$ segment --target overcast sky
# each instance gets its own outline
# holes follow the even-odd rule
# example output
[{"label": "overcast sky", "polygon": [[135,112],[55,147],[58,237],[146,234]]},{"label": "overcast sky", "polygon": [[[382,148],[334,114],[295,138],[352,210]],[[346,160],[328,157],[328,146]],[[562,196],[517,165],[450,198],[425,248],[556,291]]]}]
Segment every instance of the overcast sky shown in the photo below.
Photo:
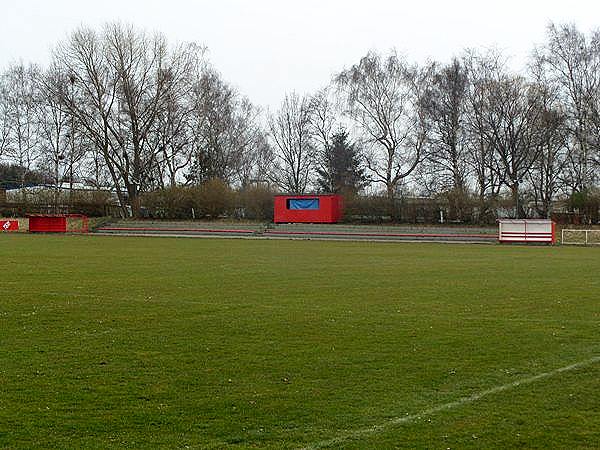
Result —
[{"label": "overcast sky", "polygon": [[48,63],[52,46],[81,24],[100,27],[104,22],[117,20],[134,24],[147,30],[163,32],[171,41],[193,41],[208,47],[210,60],[223,76],[256,104],[275,109],[286,92],[310,93],[327,84],[333,74],[355,63],[369,50],[388,51],[394,47],[414,61],[423,61],[429,58],[446,61],[466,47],[497,47],[514,57],[515,65],[522,64],[535,43],[542,42],[548,22],[572,22],[585,32],[600,27],[600,2],[596,0],[456,0],[452,1],[434,0],[395,1],[391,0],[211,0],[1,0],[0,68],[16,61]]}]

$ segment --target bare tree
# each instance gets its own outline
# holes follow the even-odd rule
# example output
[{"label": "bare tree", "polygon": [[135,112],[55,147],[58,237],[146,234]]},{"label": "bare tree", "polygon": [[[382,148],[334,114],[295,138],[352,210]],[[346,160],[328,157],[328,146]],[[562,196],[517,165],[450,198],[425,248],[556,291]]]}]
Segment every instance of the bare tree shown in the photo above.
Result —
[{"label": "bare tree", "polygon": [[261,114],[260,109],[253,105],[247,98],[243,98],[239,103],[237,107],[237,112],[233,127],[231,131],[236,137],[237,143],[239,150],[239,155],[237,163],[234,167],[235,171],[234,183],[241,186],[244,186],[256,181],[264,182],[267,178],[267,167],[272,159],[272,149],[269,144],[261,119]]},{"label": "bare tree", "polygon": [[310,113],[310,100],[306,97],[301,97],[293,93],[286,96],[278,112],[269,118],[269,126],[275,157],[274,167],[270,177],[280,188],[292,193],[303,193],[307,190],[314,169],[315,155],[315,149],[311,130]]},{"label": "bare tree", "polygon": [[430,131],[427,153],[420,170],[434,187],[434,192],[441,192],[446,194],[450,203],[451,217],[455,219],[462,219],[464,204],[467,198],[467,178],[469,173],[468,158],[468,135],[466,116],[468,112],[468,77],[466,69],[458,59],[454,59],[451,64],[440,68],[436,68],[431,83],[424,100],[424,104]]},{"label": "bare tree", "polygon": [[105,59],[103,38],[96,32],[88,28],[80,28],[71,34],[70,38],[59,45],[54,54],[54,63],[56,70],[67,74],[71,85],[69,89],[63,87],[56,92],[67,111],[83,128],[87,137],[92,143],[102,157],[110,174],[112,184],[115,188],[124,214],[126,214],[126,201],[121,188],[123,184],[121,177],[120,168],[116,164],[121,160],[117,156],[119,149],[119,144],[111,135],[111,123],[116,121],[117,85],[116,75],[112,72]]},{"label": "bare tree", "polygon": [[565,186],[565,170],[569,161],[571,149],[569,142],[570,133],[568,126],[568,118],[565,109],[560,100],[560,92],[555,83],[547,78],[547,73],[541,65],[539,60],[534,59],[531,68],[532,77],[539,92],[539,97],[542,104],[543,112],[539,124],[540,138],[538,142],[539,148],[539,153],[528,175],[529,182],[533,188],[534,200],[538,214],[549,219],[553,209],[553,201],[557,195]]},{"label": "bare tree", "polygon": [[588,50],[590,54],[588,57],[594,61],[590,64],[592,73],[590,77],[592,79],[588,86],[588,91],[587,100],[589,111],[591,130],[589,135],[591,143],[592,150],[589,155],[591,170],[590,182],[597,184],[600,180],[600,30],[596,30],[589,39]]},{"label": "bare tree", "polygon": [[541,132],[537,157],[532,166],[528,175],[530,184],[533,188],[535,205],[538,213],[543,217],[549,218],[553,210],[553,201],[564,185],[563,180],[564,169],[567,165],[569,154],[567,143],[567,133],[564,114],[558,109],[551,108],[545,108],[539,127]]},{"label": "bare tree", "polygon": [[60,45],[55,53],[55,65],[72,78],[77,95],[71,95],[65,90],[60,91],[62,102],[84,128],[103,156],[117,191],[122,207],[125,208],[126,200],[121,191],[121,185],[125,190],[134,215],[139,215],[139,195],[153,185],[156,165],[159,155],[159,146],[154,145],[151,137],[160,113],[167,107],[172,88],[179,85],[178,80],[188,74],[196,56],[194,49],[188,46],[178,47],[170,51],[164,37],[158,34],[151,36],[130,26],[112,24],[106,26],[101,35],[85,27],[73,33],[68,41]]},{"label": "bare tree", "polygon": [[167,78],[170,85],[165,95],[165,101],[163,107],[158,112],[155,125],[150,134],[150,145],[155,151],[157,155],[154,180],[156,187],[174,186],[179,182],[183,182],[185,178],[184,170],[189,168],[192,160],[195,131],[194,119],[197,109],[196,86],[205,67],[204,54],[205,48],[192,44],[181,52],[184,57],[181,62],[186,71],[179,76]]},{"label": "bare tree", "polygon": [[36,119],[39,124],[40,153],[41,165],[47,173],[53,174],[54,194],[54,205],[57,206],[60,186],[62,179],[67,173],[68,168],[66,154],[69,149],[67,138],[68,117],[61,105],[59,97],[52,94],[61,87],[51,87],[51,85],[65,83],[65,77],[59,72],[50,70],[40,76],[38,81],[37,115]]},{"label": "bare tree", "polygon": [[8,100],[8,95],[5,76],[0,75],[0,160],[1,162],[4,153],[9,144],[10,130],[10,118]]},{"label": "bare tree", "polygon": [[362,144],[366,150],[365,157],[366,165],[371,174],[372,182],[384,184],[390,204],[390,213],[395,217],[394,199],[399,186],[415,169],[421,160],[427,138],[426,124],[422,102],[423,91],[428,74],[411,66],[394,52],[385,59],[374,53],[369,53],[356,65],[338,75],[335,80],[346,101],[349,116],[355,121],[362,139]]},{"label": "bare tree", "polygon": [[33,169],[39,157],[39,134],[37,116],[37,106],[38,86],[37,81],[40,75],[40,69],[34,65],[27,66],[21,64],[12,66],[3,75],[4,95],[4,116],[7,123],[4,124],[4,143],[6,156],[23,168],[20,184],[23,188],[28,171]]},{"label": "bare tree", "polygon": [[522,217],[524,213],[523,206],[520,202],[520,187],[539,155],[540,151],[541,125],[544,113],[539,88],[527,82],[523,77],[500,73],[497,79],[489,80],[486,84],[486,91],[484,101],[484,120],[486,127],[484,138],[487,143],[493,150],[504,175],[503,182],[510,190],[515,207],[515,213],[516,217]]},{"label": "bare tree", "polygon": [[157,157],[155,167],[156,174],[154,178],[156,182],[156,187],[164,188],[168,186],[175,186],[178,182],[182,171],[188,167],[192,159],[191,144],[191,133],[189,127],[190,108],[181,99],[170,98],[162,111],[158,114],[155,127],[150,136],[150,144],[157,149]]},{"label": "bare tree", "polygon": [[94,142],[90,138],[84,127],[83,127],[71,116],[69,117],[71,135],[67,136],[73,154],[78,155],[83,155],[83,157],[73,168],[74,175],[87,185],[99,190],[105,190],[113,186],[112,177],[103,155]]},{"label": "bare tree", "polygon": [[467,141],[467,163],[470,167],[471,176],[475,183],[475,187],[479,205],[478,217],[480,222],[488,221],[496,216],[494,206],[500,192],[504,178],[504,172],[496,156],[494,148],[486,138],[491,132],[487,118],[486,105],[489,82],[497,77],[498,73],[504,71],[505,62],[501,54],[495,51],[491,51],[481,54],[468,49],[463,58],[463,63],[468,75],[467,105],[468,109],[466,117]]},{"label": "bare tree", "polygon": [[569,183],[574,191],[586,191],[597,177],[593,163],[594,157],[598,151],[598,144],[593,132],[594,96],[600,88],[600,40],[597,33],[589,39],[573,25],[560,25],[550,24],[547,31],[547,42],[534,52],[534,59],[547,73],[547,77],[558,87],[567,116],[572,141],[573,151],[569,154],[570,163],[568,169],[570,173]]},{"label": "bare tree", "polygon": [[311,133],[313,137],[314,143],[317,151],[321,153],[325,152],[331,144],[331,139],[334,132],[341,126],[338,120],[338,116],[332,95],[332,89],[328,87],[319,91],[310,98],[309,103],[309,117]]},{"label": "bare tree", "polygon": [[251,164],[254,159],[253,153],[260,144],[262,131],[259,122],[259,110],[247,99],[239,95],[237,91],[223,80],[218,72],[211,68],[206,68],[194,88],[193,110],[191,118],[192,148],[192,165],[187,177],[193,182],[201,182],[213,178],[218,178],[226,182],[242,184],[246,182],[245,176],[250,172],[246,165]]},{"label": "bare tree", "polygon": [[153,168],[158,156],[156,147],[150,145],[150,134],[154,127],[160,112],[168,105],[169,93],[178,78],[185,76],[187,70],[185,49],[178,49],[174,52],[169,52],[166,40],[162,35],[157,34],[151,37],[130,27],[114,24],[106,28],[104,37],[106,61],[115,77],[116,82],[118,122],[110,123],[109,130],[118,147],[119,152],[113,152],[110,159],[120,172],[122,180],[127,190],[130,203],[135,214],[139,213],[139,194],[153,184]]}]

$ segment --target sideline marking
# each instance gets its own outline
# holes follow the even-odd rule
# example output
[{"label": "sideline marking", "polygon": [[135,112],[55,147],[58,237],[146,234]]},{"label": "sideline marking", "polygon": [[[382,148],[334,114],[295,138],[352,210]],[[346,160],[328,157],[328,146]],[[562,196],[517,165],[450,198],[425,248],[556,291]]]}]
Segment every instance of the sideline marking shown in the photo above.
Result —
[{"label": "sideline marking", "polygon": [[302,449],[306,450],[310,450],[330,447],[362,436],[381,432],[390,427],[401,424],[408,423],[418,420],[422,417],[477,401],[484,397],[511,389],[519,386],[533,383],[542,379],[548,378],[561,373],[571,371],[575,369],[591,365],[600,361],[600,355],[592,358],[546,372],[492,388],[457,400],[424,410],[419,413],[390,419],[382,424],[349,432],[332,439],[324,440],[307,446]]}]

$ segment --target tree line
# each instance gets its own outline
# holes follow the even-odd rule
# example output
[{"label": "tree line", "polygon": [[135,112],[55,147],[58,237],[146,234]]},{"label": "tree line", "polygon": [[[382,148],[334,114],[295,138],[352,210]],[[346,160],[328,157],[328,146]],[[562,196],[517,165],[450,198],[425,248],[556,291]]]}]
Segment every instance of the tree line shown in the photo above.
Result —
[{"label": "tree line", "polygon": [[195,44],[170,44],[162,34],[148,32],[116,22],[97,30],[81,26],[54,48],[49,66],[13,64],[0,74],[0,162],[19,178],[10,182],[24,187],[34,173],[54,184],[82,182],[98,189],[114,189],[124,210],[128,204],[138,216],[143,194],[181,186],[197,186],[216,179],[236,189],[261,184],[290,193],[341,192],[349,196],[373,192],[387,199],[390,217],[394,218],[396,199],[407,195],[446,198],[455,219],[466,219],[468,205],[476,204],[479,218],[494,217],[498,199],[509,199],[515,216],[524,217],[532,211],[542,217],[550,217],[556,199],[598,195],[600,161],[600,31],[584,34],[573,25],[548,25],[545,42],[533,49],[525,70],[515,72],[501,51],[467,49],[447,63],[416,64],[396,52],[385,54],[371,51],[354,65],[335,74],[326,87],[311,95],[287,94],[276,111],[263,111],[224,79],[205,57],[205,49]]}]

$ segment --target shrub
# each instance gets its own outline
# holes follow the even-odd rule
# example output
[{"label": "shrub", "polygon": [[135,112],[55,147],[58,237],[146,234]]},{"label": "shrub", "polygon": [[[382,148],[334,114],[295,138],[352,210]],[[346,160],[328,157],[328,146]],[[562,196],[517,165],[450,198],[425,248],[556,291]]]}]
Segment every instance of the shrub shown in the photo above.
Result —
[{"label": "shrub", "polygon": [[271,221],[273,216],[274,197],[275,193],[270,187],[262,185],[258,186],[248,186],[241,189],[238,193],[239,205],[242,209],[244,218],[254,220]]},{"label": "shrub", "polygon": [[175,186],[146,193],[141,197],[141,202],[145,215],[152,218],[161,218],[184,219],[192,217],[192,209],[194,206],[194,188],[181,186]]},{"label": "shrub", "polygon": [[232,216],[235,209],[236,199],[235,192],[231,189],[229,185],[220,179],[212,179],[205,182],[198,187],[194,189],[193,203],[196,210],[196,214],[205,217],[215,218],[223,216]]},{"label": "shrub", "polygon": [[593,190],[586,190],[579,192],[575,192],[570,196],[569,206],[571,210],[582,215],[584,223],[598,223],[600,220],[600,191],[591,189]]}]

